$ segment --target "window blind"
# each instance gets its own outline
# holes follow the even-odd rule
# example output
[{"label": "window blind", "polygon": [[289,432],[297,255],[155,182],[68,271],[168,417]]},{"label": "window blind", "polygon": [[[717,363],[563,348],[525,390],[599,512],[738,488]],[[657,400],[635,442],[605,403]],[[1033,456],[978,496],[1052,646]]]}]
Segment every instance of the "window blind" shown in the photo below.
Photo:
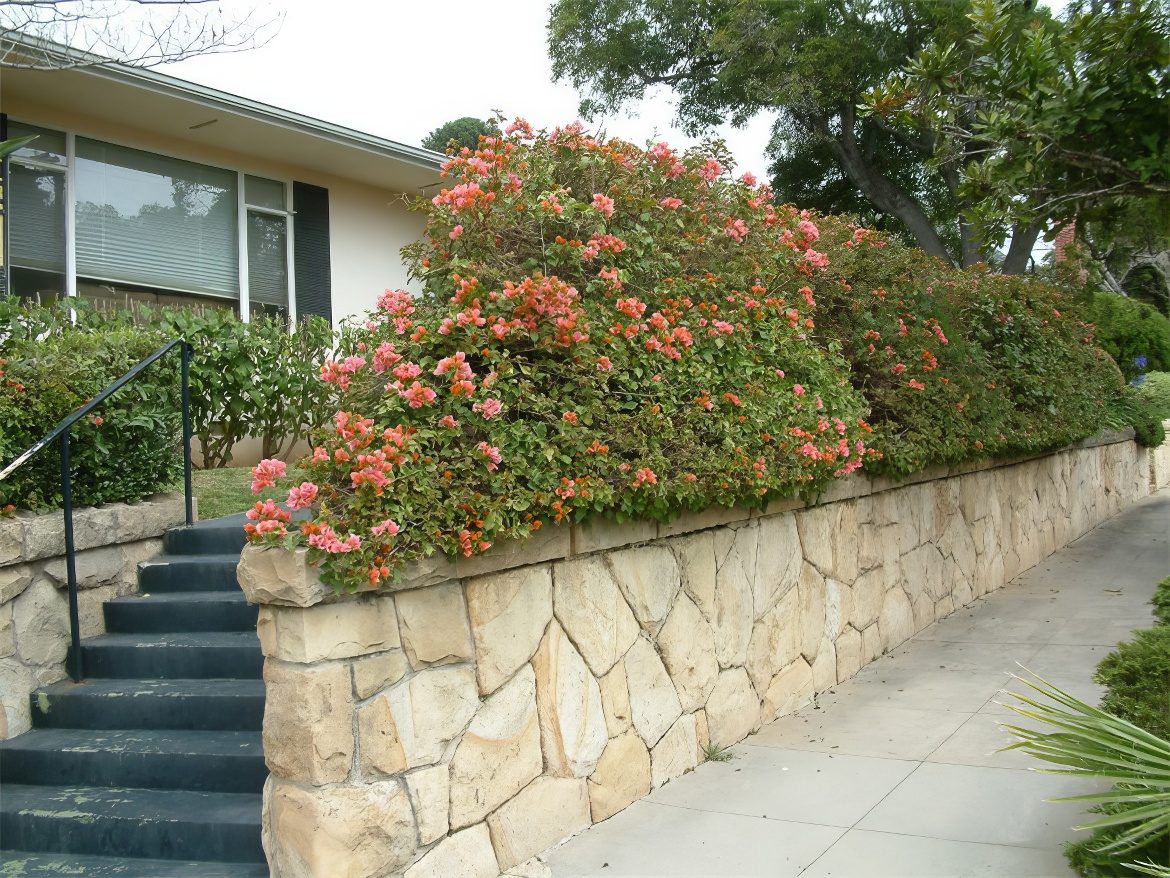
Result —
[{"label": "window blind", "polygon": [[66,259],[65,220],[65,173],[28,168],[11,159],[9,170],[8,213],[10,218],[9,231],[9,253],[11,264],[15,267],[56,272],[64,272]]},{"label": "window blind", "polygon": [[248,241],[248,266],[249,298],[251,302],[287,307],[288,300],[287,247],[287,221],[285,217],[258,213],[249,211],[247,219]]},{"label": "window blind", "polygon": [[78,137],[76,141],[76,255],[78,276],[149,286],[239,297],[237,216],[238,178],[235,172]]}]

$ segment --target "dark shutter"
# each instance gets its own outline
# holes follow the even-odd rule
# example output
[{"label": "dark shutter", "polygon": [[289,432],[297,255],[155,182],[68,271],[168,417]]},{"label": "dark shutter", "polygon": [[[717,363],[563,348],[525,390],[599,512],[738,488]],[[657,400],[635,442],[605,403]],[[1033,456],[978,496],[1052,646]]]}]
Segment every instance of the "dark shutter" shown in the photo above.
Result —
[{"label": "dark shutter", "polygon": [[[8,214],[7,207],[8,162],[7,157],[0,157],[0,300],[8,295],[9,285],[8,234],[9,230],[7,219]],[[0,143],[8,138],[8,118],[6,114],[0,113]]]},{"label": "dark shutter", "polygon": [[298,317],[317,315],[332,321],[331,274],[329,225],[329,194],[328,189],[294,181],[293,188],[294,231],[294,267],[296,310]]}]

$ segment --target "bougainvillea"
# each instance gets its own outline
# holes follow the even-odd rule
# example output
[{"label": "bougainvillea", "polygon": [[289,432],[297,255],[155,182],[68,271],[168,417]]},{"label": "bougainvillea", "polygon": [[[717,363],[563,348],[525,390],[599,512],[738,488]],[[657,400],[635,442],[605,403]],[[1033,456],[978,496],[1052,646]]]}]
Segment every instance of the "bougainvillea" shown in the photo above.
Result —
[{"label": "bougainvillea", "polygon": [[[260,503],[250,514],[252,540],[308,547],[327,581],[340,589],[380,585],[421,554],[471,555],[554,523],[594,517],[662,519],[717,504],[762,506],[774,498],[815,494],[864,465],[896,472],[1023,447],[1020,433],[1033,428],[1049,446],[1065,434],[1040,425],[1046,404],[1065,423],[1054,367],[1095,360],[1091,343],[1075,339],[1084,357],[1069,356],[1065,337],[1083,330],[1054,312],[1044,295],[988,280],[996,295],[962,306],[978,279],[950,271],[849,222],[781,206],[750,174],[736,179],[719,147],[679,154],[662,143],[646,149],[587,136],[578,124],[538,133],[519,119],[503,135],[452,156],[444,168],[449,183],[421,208],[427,212],[427,238],[405,250],[422,293],[387,291],[368,317],[345,328],[338,355],[320,370],[342,400],[330,427],[315,434],[313,452],[299,466],[309,479],[292,488],[287,507],[315,509],[311,519],[298,524],[276,504]],[[280,468],[266,461],[255,472],[261,488],[280,478]],[[1095,377],[1077,399],[1106,392]]]}]

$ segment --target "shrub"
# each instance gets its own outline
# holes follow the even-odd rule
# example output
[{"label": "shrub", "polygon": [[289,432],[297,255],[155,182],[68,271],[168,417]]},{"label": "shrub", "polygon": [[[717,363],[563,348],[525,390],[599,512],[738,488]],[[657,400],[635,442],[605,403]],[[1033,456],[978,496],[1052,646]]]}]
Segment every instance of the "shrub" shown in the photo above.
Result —
[{"label": "shrub", "polygon": [[1101,661],[1094,679],[1108,689],[1102,701],[1102,708],[1127,720],[1162,738],[1170,738],[1170,625],[1160,624],[1150,629],[1136,630],[1129,641],[1121,643],[1116,651],[1112,652]]},{"label": "shrub", "polygon": [[[758,506],[774,498],[820,492],[831,480],[878,460],[864,414],[871,405],[882,426],[875,436],[889,472],[907,473],[928,463],[1057,446],[1098,430],[1106,401],[1122,384],[1113,363],[1093,349],[1089,329],[1056,309],[1058,291],[1025,282],[956,273],[851,223],[772,204],[770,191],[749,176],[733,180],[720,146],[677,155],[662,143],[646,151],[618,141],[599,142],[572,126],[538,137],[519,120],[505,139],[490,138],[450,159],[445,172],[457,180],[427,204],[427,239],[405,250],[424,293],[386,292],[376,313],[345,328],[338,360],[327,363],[322,375],[341,392],[333,426],[314,435],[315,453],[302,464],[311,480],[291,493],[293,507],[319,503],[315,520],[289,535],[286,512],[259,503],[254,538],[291,545],[307,541],[328,582],[339,588],[379,583],[412,558],[435,551],[470,554],[557,521],[606,516],[662,519],[715,504]],[[269,462],[257,469],[257,486],[270,486],[283,467]],[[868,346],[878,331],[891,347]]]},{"label": "shrub", "polygon": [[1170,576],[1160,582],[1156,588],[1154,596],[1151,601],[1154,607],[1154,613],[1160,625],[1170,626]]},{"label": "shrub", "polygon": [[[1113,357],[1127,381],[1147,371],[1170,371],[1170,319],[1151,306],[1123,296],[1107,292],[1098,292],[1091,297],[1085,307],[1086,319],[1095,324],[1095,337],[1099,345]],[[1147,362],[1141,367],[1135,362],[1144,357]]]},{"label": "shrub", "polygon": [[[77,303],[75,326],[63,312],[48,308],[24,307],[11,298],[0,303],[0,452],[0,459],[6,463],[47,434],[60,421],[161,346],[168,339],[155,329],[134,326],[120,318],[107,318]],[[181,471],[181,420],[179,406],[178,351],[153,365],[71,430],[72,501],[79,506],[135,501],[175,483]],[[0,483],[0,507],[11,505],[33,509],[59,506],[61,501],[60,460],[57,447],[44,449]]]},{"label": "shrub", "polygon": [[1131,388],[1131,393],[1149,406],[1154,417],[1160,420],[1170,419],[1170,372],[1161,371],[1146,373],[1146,379],[1142,384]]}]

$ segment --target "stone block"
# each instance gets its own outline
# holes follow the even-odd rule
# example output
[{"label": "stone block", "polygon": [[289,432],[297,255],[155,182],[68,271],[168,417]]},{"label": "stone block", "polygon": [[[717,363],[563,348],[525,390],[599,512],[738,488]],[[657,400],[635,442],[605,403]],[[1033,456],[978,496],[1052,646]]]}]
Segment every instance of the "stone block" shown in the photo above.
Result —
[{"label": "stone block", "polygon": [[13,622],[16,652],[26,665],[46,667],[61,665],[66,659],[70,638],[68,600],[64,592],[57,589],[46,579],[37,579],[22,592],[12,603]]},{"label": "stone block", "polygon": [[652,637],[657,633],[670,610],[681,585],[680,573],[673,554],[666,546],[647,546],[638,548],[612,552],[607,557],[613,576],[642,628]]},{"label": "stone block", "polygon": [[441,764],[411,771],[405,778],[417,820],[421,845],[427,845],[446,835],[449,829],[450,788],[449,769],[448,764]]},{"label": "stone block", "polygon": [[513,797],[542,771],[541,736],[536,700],[536,683],[534,671],[527,666],[507,684],[487,698],[460,741],[450,762],[451,828],[458,829],[480,822],[489,813]]},{"label": "stone block", "polygon": [[694,602],[707,620],[712,619],[714,612],[717,566],[714,549],[713,532],[708,531],[670,540],[668,544],[675,554],[680,572],[682,589]]},{"label": "stone block", "polygon": [[851,627],[847,627],[837,639],[835,643],[836,669],[837,682],[841,683],[855,675],[863,665],[862,656],[862,638],[860,633]]},{"label": "stone block", "polygon": [[881,623],[874,623],[862,631],[862,658],[863,664],[868,663],[880,657],[882,653],[882,642],[879,625]]},{"label": "stone block", "polygon": [[442,841],[405,872],[404,878],[499,878],[499,868],[492,845],[487,823],[481,823],[451,835]]},{"label": "stone block", "polygon": [[637,638],[640,627],[603,558],[595,555],[553,565],[554,614],[596,677],[603,677],[627,651]]},{"label": "stone block", "polygon": [[752,686],[747,673],[743,668],[722,671],[708,700],[705,710],[711,743],[721,747],[727,747],[742,740],[760,725],[760,701]]},{"label": "stone block", "polygon": [[882,638],[882,650],[887,653],[911,637],[916,632],[912,604],[903,590],[895,587],[886,592],[879,620],[879,626]]},{"label": "stone block", "polygon": [[639,637],[624,658],[625,663],[633,726],[648,747],[653,747],[682,713],[680,700],[660,657],[648,640]]},{"label": "stone block", "polygon": [[619,523],[599,517],[586,524],[572,525],[572,556],[581,555],[613,549],[657,539],[658,524],[654,521],[631,521]]},{"label": "stone block", "polygon": [[332,589],[321,583],[318,568],[308,563],[306,548],[287,550],[279,548],[266,548],[249,545],[244,548],[237,569],[237,580],[250,603],[300,607],[308,607],[320,603],[333,595]]},{"label": "stone block", "polygon": [[691,770],[698,764],[698,755],[699,751],[695,718],[693,714],[684,714],[675,722],[654,747],[651,753],[651,785],[655,789]]},{"label": "stone block", "polygon": [[457,576],[461,579],[526,565],[569,558],[571,554],[571,527],[567,525],[544,527],[522,540],[509,540],[492,546],[486,553],[457,558],[455,562]]},{"label": "stone block", "polygon": [[589,780],[588,787],[592,822],[597,823],[624,809],[637,800],[649,794],[651,787],[651,757],[643,741],[636,733],[631,732],[611,739]]},{"label": "stone block", "polygon": [[664,538],[714,528],[724,525],[749,520],[751,516],[751,510],[736,507],[713,506],[700,512],[684,512],[671,523],[658,523],[658,538]]},{"label": "stone block", "polygon": [[[64,519],[61,510],[39,514],[18,512],[17,519],[21,521],[23,529],[23,560],[30,561],[64,554]],[[75,527],[75,541],[77,535]]]},{"label": "stone block", "polygon": [[949,593],[949,581],[945,574],[945,566],[941,553],[933,544],[925,543],[903,556],[901,560],[902,578],[906,585],[908,594],[915,595],[924,591],[937,600]]},{"label": "stone block", "polygon": [[[0,565],[11,565],[24,559],[23,544],[23,524],[19,518],[0,518]],[[4,592],[0,590],[0,596]]]},{"label": "stone block", "polygon": [[609,737],[615,737],[629,731],[632,726],[632,714],[624,659],[618,662],[606,675],[599,680],[604,714]]},{"label": "stone block", "polygon": [[[754,600],[752,588],[752,577],[755,572],[755,546],[746,558],[741,555],[738,541],[722,531],[716,535],[716,558],[720,559],[716,579],[714,614],[710,620],[714,631],[716,654],[720,666],[724,668],[743,664],[747,658],[754,619]],[[727,552],[720,552],[720,539],[727,541]]]},{"label": "stone block", "polygon": [[773,677],[766,690],[761,709],[761,721],[766,723],[793,712],[811,702],[815,694],[815,687],[812,669],[803,658],[798,658]]},{"label": "stone block", "polygon": [[714,636],[711,628],[691,599],[684,594],[680,594],[658,635],[657,646],[667,670],[678,693],[684,712],[693,712],[705,703],[719,673],[719,665],[716,657]]},{"label": "stone block", "polygon": [[131,592],[128,585],[114,584],[78,591],[78,608],[80,636],[84,639],[97,636],[106,633],[103,604],[107,601],[113,600]]},{"label": "stone block", "polygon": [[465,666],[442,666],[423,670],[391,687],[387,692],[395,723],[410,769],[441,761],[448,746],[465,728],[480,706],[473,669]]},{"label": "stone block", "polygon": [[858,562],[858,526],[856,505],[854,501],[845,501],[801,510],[795,515],[804,558],[812,563],[821,573],[850,585],[857,576]]},{"label": "stone block", "polygon": [[476,657],[476,671],[481,695],[494,692],[533,656],[553,615],[553,600],[551,566],[543,565],[522,568],[470,580],[464,585]]},{"label": "stone block", "polygon": [[[107,546],[77,552],[75,556],[75,569],[79,588],[90,588],[121,580],[123,576],[124,557],[121,548],[117,546]],[[67,586],[66,558],[62,556],[45,562],[42,569],[44,573],[60,587]]]},{"label": "stone block", "polygon": [[815,660],[812,664],[813,684],[814,691],[819,694],[833,687],[837,683],[836,672],[837,662],[834,641],[826,636],[819,648]]},{"label": "stone block", "polygon": [[544,776],[536,779],[514,798],[502,806],[487,819],[499,867],[505,871],[554,846],[563,840],[590,825],[590,810],[586,779],[557,778]]},{"label": "stone block", "polygon": [[341,662],[309,666],[266,659],[264,669],[266,694],[263,730],[263,743],[266,762],[272,773],[282,778],[320,785],[345,781],[351,768],[354,745],[352,722],[353,705],[349,668]]},{"label": "stone block", "polygon": [[11,603],[0,604],[0,658],[11,656],[15,654],[16,649],[14,636],[13,617],[13,608]]},{"label": "stone block", "polygon": [[363,778],[377,778],[397,775],[406,769],[406,757],[395,725],[388,698],[383,694],[357,709],[359,762]]},{"label": "stone block", "polygon": [[33,568],[28,565],[21,564],[0,567],[0,604],[7,603],[22,593],[33,580]]},{"label": "stone block", "polygon": [[805,563],[802,568],[798,589],[800,621],[800,651],[809,663],[813,662],[821,642],[825,635],[827,624],[827,591],[825,578],[810,564]]},{"label": "stone block", "polygon": [[536,693],[540,724],[540,734],[546,774],[565,777],[587,777],[592,773],[606,745],[608,734],[599,685],[559,625],[553,620],[532,660],[536,681]]},{"label": "stone block", "polygon": [[458,577],[455,563],[439,552],[431,555],[413,559],[403,566],[398,580],[391,589],[396,591],[427,587],[445,582],[456,580]]},{"label": "stone block", "polygon": [[753,581],[754,619],[760,619],[790,590],[796,587],[802,568],[802,551],[795,513],[762,517],[758,521],[758,540]]},{"label": "stone block", "polygon": [[264,845],[274,878],[380,878],[400,870],[414,859],[418,842],[408,795],[402,784],[393,780],[355,786],[308,788],[270,776],[265,789]]},{"label": "stone block", "polygon": [[398,648],[401,644],[393,599],[388,596],[349,597],[339,603],[321,604],[305,608],[273,605],[260,607],[257,628],[264,654],[279,660],[306,664],[365,655]]},{"label": "stone block", "polygon": [[471,661],[475,654],[463,590],[458,583],[452,582],[424,588],[400,592],[395,597],[403,648],[415,670],[425,666]]},{"label": "stone block", "polygon": [[763,691],[777,672],[795,660],[800,654],[802,634],[802,623],[798,591],[790,591],[754,626],[746,663],[746,669],[758,691]]},{"label": "stone block", "polygon": [[390,650],[356,658],[351,664],[352,670],[354,699],[363,700],[400,681],[410,668],[404,653],[400,650]]},{"label": "stone block", "polygon": [[854,615],[854,589],[830,578],[825,580],[825,633],[833,642],[841,634]]}]

